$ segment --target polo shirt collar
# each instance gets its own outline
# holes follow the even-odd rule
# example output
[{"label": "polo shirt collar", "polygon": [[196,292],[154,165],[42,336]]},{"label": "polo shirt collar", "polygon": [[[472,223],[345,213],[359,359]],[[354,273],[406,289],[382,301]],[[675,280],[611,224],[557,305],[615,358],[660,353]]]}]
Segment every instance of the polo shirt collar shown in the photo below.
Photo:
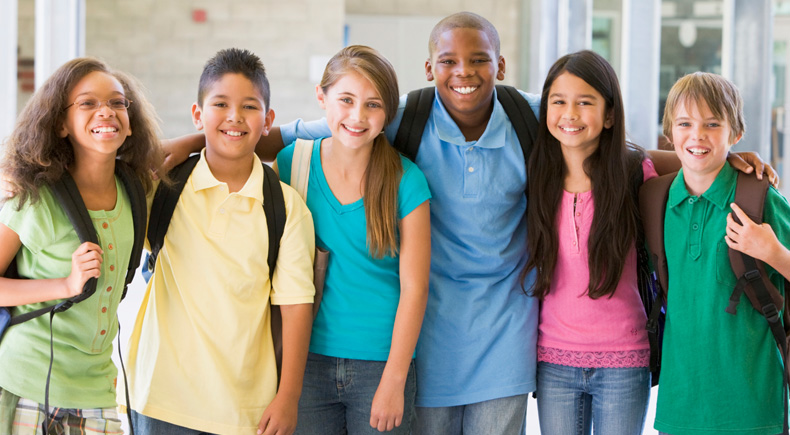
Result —
[{"label": "polo shirt collar", "polygon": [[[207,163],[204,150],[202,150],[200,159],[194,169],[190,178],[192,186],[195,192],[203,190],[210,189],[225,184],[215,178]],[[263,169],[256,156],[252,156],[250,164],[252,164],[252,171],[246,183],[236,194],[242,196],[250,198],[263,204],[263,193],[261,188],[263,181]]]},{"label": "polo shirt collar", "polygon": [[442,102],[437,90],[435,90],[434,106],[432,112],[434,121],[439,139],[444,142],[464,147],[472,145],[490,149],[504,147],[506,140],[506,133],[508,129],[506,128],[507,117],[501,104],[498,100],[495,89],[493,96],[494,106],[485,131],[477,141],[467,141],[460,129],[452,118]]},{"label": "polo shirt collar", "polygon": [[[725,164],[717,175],[712,185],[701,196],[722,210],[726,210],[729,204],[732,192],[737,181],[737,171],[730,166],[729,162],[725,162]],[[683,170],[681,169],[670,187],[667,204],[670,207],[675,207],[686,199],[693,196],[688,191],[685,185],[683,177]]]}]

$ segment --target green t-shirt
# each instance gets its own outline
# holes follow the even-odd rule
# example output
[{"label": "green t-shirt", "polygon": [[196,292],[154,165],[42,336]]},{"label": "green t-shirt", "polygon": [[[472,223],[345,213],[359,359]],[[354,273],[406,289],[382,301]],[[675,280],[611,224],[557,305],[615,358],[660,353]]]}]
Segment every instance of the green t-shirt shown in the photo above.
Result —
[{"label": "green t-shirt", "polygon": [[[780,353],[764,317],[753,308],[744,294],[734,316],[725,312],[736,281],[729,262],[727,245],[724,240],[727,214],[734,199],[737,173],[726,163],[710,188],[699,197],[689,194],[684,183],[682,170],[670,187],[665,218],[665,241],[669,275],[667,315],[663,345],[661,381],[659,385],[655,429],[674,435],[726,433],[735,434],[779,434],[783,427],[782,363]],[[765,202],[764,222],[769,223],[784,246],[790,246],[790,205],[774,188],[770,188]],[[766,264],[767,272],[777,288],[783,288],[781,275]]]},{"label": "green t-shirt", "polygon": [[[116,184],[119,194],[114,209],[109,211],[89,211],[103,251],[103,261],[96,291],[92,296],[64,312],[55,314],[53,321],[54,355],[49,398],[51,406],[67,408],[95,408],[114,407],[116,403],[115,390],[116,368],[111,359],[112,342],[118,331],[116,312],[120,300],[133,242],[133,224],[129,198],[116,178]],[[45,187],[40,191],[41,199],[34,204],[28,202],[17,212],[17,200],[9,200],[0,211],[0,221],[18,234],[23,245],[16,257],[19,274],[32,279],[59,278],[68,276],[71,271],[71,255],[81,244],[71,224],[49,189]],[[50,358],[50,315],[45,315],[9,328],[0,343],[0,387],[18,396],[44,403],[46,377]],[[13,307],[12,314],[17,315],[52,304],[56,301]]]}]

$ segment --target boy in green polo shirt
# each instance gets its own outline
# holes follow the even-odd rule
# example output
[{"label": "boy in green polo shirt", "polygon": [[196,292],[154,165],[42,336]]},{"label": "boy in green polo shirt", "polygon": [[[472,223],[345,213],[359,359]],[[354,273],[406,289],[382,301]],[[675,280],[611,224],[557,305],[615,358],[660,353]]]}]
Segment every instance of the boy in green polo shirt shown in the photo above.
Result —
[{"label": "boy in green polo shirt", "polygon": [[[743,102],[736,87],[722,76],[706,73],[693,73],[682,78],[673,86],[668,97],[663,123],[664,133],[673,145],[683,167],[669,189],[665,220],[665,242],[669,273],[667,314],[663,347],[661,383],[659,390],[655,429],[672,435],[726,433],[774,435],[783,430],[783,367],[780,353],[765,318],[754,309],[739,309],[736,316],[725,312],[736,281],[728,256],[728,246],[764,261],[768,275],[777,288],[783,289],[783,277],[790,277],[790,204],[774,187],[770,187],[765,200],[764,225],[754,224],[734,203],[736,172],[726,160],[730,148],[742,138],[745,128],[742,110]],[[734,222],[733,213],[743,221],[743,226]],[[750,306],[748,300],[741,302],[744,307]]]}]

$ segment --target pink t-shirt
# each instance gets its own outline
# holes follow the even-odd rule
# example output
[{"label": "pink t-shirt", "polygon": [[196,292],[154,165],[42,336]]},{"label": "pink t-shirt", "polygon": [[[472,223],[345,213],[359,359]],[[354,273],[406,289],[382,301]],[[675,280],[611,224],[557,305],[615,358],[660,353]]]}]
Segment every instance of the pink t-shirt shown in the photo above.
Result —
[{"label": "pink t-shirt", "polygon": [[[594,202],[591,191],[575,194],[564,191],[556,220],[559,239],[558,256],[550,291],[541,305],[538,344],[538,360],[567,366],[596,368],[609,367],[649,367],[649,345],[645,328],[647,318],[638,292],[636,251],[633,247],[628,254],[620,281],[612,297],[590,298],[586,293],[589,280],[588,243],[594,212]],[[658,176],[652,162],[647,159],[642,163],[645,180]]]}]

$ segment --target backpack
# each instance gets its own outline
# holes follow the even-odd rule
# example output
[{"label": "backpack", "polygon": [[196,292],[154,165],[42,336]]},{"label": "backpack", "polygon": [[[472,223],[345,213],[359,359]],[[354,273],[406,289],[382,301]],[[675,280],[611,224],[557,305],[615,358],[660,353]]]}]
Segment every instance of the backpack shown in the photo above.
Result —
[{"label": "backpack", "polygon": [[[121,181],[130,200],[133,221],[134,239],[121,297],[121,301],[125,298],[128,286],[132,281],[136,270],[140,263],[144,241],[147,211],[146,196],[142,183],[129,166],[121,160],[115,159],[115,173]],[[74,180],[65,170],[60,179],[50,185],[53,195],[64,211],[78,236],[81,244],[87,241],[98,244],[98,237],[89,214]],[[83,293],[55,304],[49,305],[37,310],[13,317],[7,307],[0,307],[0,341],[7,328],[27,321],[47,313],[50,313],[50,329],[52,335],[52,322],[55,314],[66,310],[93,295],[96,291],[97,279],[92,277],[84,283]],[[49,370],[47,374],[44,406],[46,418],[42,425],[42,430],[45,435],[48,433],[49,411],[49,387],[54,353],[51,349]],[[10,278],[24,278],[17,273],[16,260],[12,260],[4,276]],[[129,418],[130,433],[134,434],[133,424]],[[119,326],[118,341],[119,339],[118,351],[120,357],[120,324]],[[127,389],[127,408],[129,404],[128,389]],[[124,369],[124,382],[126,378]]]},{"label": "backpack", "polygon": [[[435,87],[427,87],[412,91],[408,94],[405,109],[393,145],[399,151],[412,161],[415,161],[426,125],[432,108],[435,96]],[[533,142],[537,139],[538,121],[532,109],[524,98],[514,87],[496,84],[497,98],[502,105],[515,130],[522,148],[525,164],[528,164]]]},{"label": "backpack", "polygon": [[[125,298],[128,286],[134,278],[135,271],[139,265],[142,252],[146,222],[146,202],[144,189],[141,182],[125,162],[116,159],[115,172],[123,184],[131,203],[134,229],[134,240],[130,259],[122,293],[121,300]],[[80,243],[91,242],[98,244],[98,238],[91,219],[74,180],[68,172],[64,171],[60,179],[50,185],[53,195],[67,216],[79,238]],[[90,278],[84,285],[82,293],[76,296],[31,312],[12,317],[7,307],[0,307],[3,312],[0,316],[5,318],[7,323],[0,331],[0,341],[6,328],[19,324],[48,313],[52,316],[58,312],[62,312],[70,308],[73,304],[78,303],[88,298],[96,292],[97,278]],[[4,276],[10,278],[25,278],[18,274],[15,258],[7,268]]]},{"label": "backpack", "polygon": [[[790,316],[787,309],[790,305],[790,298],[782,298],[781,294],[769,279],[765,271],[763,262],[738,251],[729,248],[729,258],[732,269],[738,279],[731,295],[727,313],[734,315],[742,294],[745,293],[754,308],[764,316],[781,353],[784,364],[783,382],[784,400],[784,434],[788,434],[788,355],[790,332]],[[640,210],[652,263],[657,274],[659,299],[652,309],[647,323],[648,335],[651,341],[651,351],[660,319],[666,305],[668,288],[668,270],[664,242],[664,221],[669,188],[678,173],[672,173],[645,182],[641,189],[639,197]],[[763,209],[769,185],[767,178],[759,180],[754,176],[739,172],[736,185],[735,202],[757,224],[762,223]],[[651,368],[660,369],[660,349],[656,356],[651,353]],[[790,291],[790,283],[785,279],[785,292]],[[783,316],[778,315],[783,307]],[[738,221],[737,215],[732,216]]]},{"label": "backpack", "polygon": [[[149,277],[153,272],[158,254],[163,246],[165,236],[182,191],[189,177],[201,156],[196,153],[168,173],[174,183],[170,186],[160,183],[155,194],[152,204],[147,236],[151,251],[147,258],[146,267]],[[268,255],[267,259],[270,282],[273,278],[273,275],[279,251],[280,241],[283,235],[286,221],[286,211],[283,193],[278,176],[272,168],[265,164],[261,163],[264,170],[263,195],[263,208],[266,218],[269,237]],[[276,354],[278,378],[282,368],[282,319],[279,307],[271,304],[272,337],[275,349],[280,349]]]}]

